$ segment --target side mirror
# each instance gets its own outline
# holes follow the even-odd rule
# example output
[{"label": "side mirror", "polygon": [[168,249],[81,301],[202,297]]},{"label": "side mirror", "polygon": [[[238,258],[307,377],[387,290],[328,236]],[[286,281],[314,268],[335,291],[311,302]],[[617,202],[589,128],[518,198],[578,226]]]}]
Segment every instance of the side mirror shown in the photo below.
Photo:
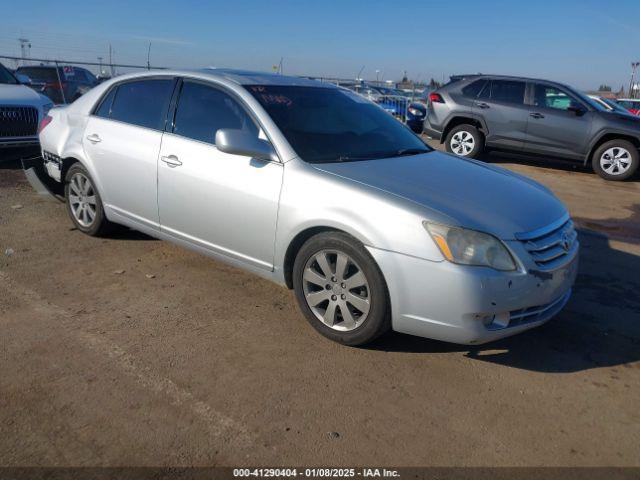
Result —
[{"label": "side mirror", "polygon": [[31,85],[32,83],[31,78],[26,75],[18,73],[16,73],[15,76],[19,83],[23,85]]},{"label": "side mirror", "polygon": [[576,116],[581,116],[585,114],[587,112],[586,111],[583,107],[579,106],[572,106],[574,105],[567,107],[567,111],[573,112]]},{"label": "side mirror", "polygon": [[215,144],[218,150],[230,154],[254,158],[256,159],[270,161],[279,161],[275,150],[271,144],[244,130],[234,129],[220,129],[216,132],[215,139]]}]

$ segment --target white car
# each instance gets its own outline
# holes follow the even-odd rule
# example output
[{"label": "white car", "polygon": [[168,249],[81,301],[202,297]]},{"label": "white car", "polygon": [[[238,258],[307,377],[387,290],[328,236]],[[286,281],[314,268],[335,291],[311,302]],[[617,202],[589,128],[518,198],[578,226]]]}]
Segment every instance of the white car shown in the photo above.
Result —
[{"label": "white car", "polygon": [[52,101],[47,97],[36,92],[23,83],[28,83],[29,79],[25,77],[21,78],[22,82],[0,63],[0,161],[4,158],[1,149],[9,147],[29,147],[38,145],[38,127],[39,123],[53,106]]},{"label": "white car", "polygon": [[453,342],[475,344],[495,340],[541,325],[559,312],[569,298],[578,267],[579,241],[565,206],[545,187],[527,178],[496,167],[434,151],[406,127],[365,98],[330,84],[280,75],[218,69],[201,71],[169,70],[131,74],[100,84],[70,105],[52,109],[42,123],[40,138],[45,169],[67,207],[72,222],[80,232],[103,236],[115,222],[230,263],[295,290],[301,311],[318,332],[345,345],[361,345],[390,330]]}]

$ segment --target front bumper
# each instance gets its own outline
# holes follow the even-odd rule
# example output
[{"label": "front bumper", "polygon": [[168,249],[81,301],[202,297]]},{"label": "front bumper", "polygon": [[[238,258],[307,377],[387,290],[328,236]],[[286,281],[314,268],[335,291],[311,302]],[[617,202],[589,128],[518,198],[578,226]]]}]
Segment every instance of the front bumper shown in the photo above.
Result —
[{"label": "front bumper", "polygon": [[527,270],[511,272],[500,272],[489,268],[457,265],[446,261],[436,262],[369,247],[370,252],[377,262],[385,277],[389,291],[392,310],[392,326],[395,331],[460,344],[480,344],[506,337],[543,324],[557,314],[568,301],[577,274],[578,260],[578,251],[560,267],[543,275],[538,275]]},{"label": "front bumper", "polygon": [[10,138],[6,137],[0,138],[0,149],[11,148],[35,147],[39,146],[39,141],[37,136],[33,137],[12,137]]}]

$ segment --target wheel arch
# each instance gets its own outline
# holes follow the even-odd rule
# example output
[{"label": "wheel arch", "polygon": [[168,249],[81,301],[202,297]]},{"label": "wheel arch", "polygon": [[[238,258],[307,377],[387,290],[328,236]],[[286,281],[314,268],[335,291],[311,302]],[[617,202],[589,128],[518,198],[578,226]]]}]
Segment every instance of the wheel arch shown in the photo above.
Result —
[{"label": "wheel arch", "polygon": [[640,150],[640,138],[626,133],[614,131],[605,131],[600,133],[592,143],[583,161],[585,166],[591,161],[596,150],[603,144],[609,141],[619,139],[631,142],[634,146]]},{"label": "wheel arch", "polygon": [[289,289],[293,289],[293,267],[298,253],[306,241],[315,236],[321,233],[330,232],[337,232],[345,234],[357,241],[361,243],[366,244],[363,240],[354,235],[345,229],[338,228],[334,226],[324,225],[320,225],[306,228],[296,234],[287,245],[283,260],[283,272],[285,284]]},{"label": "wheel arch", "polygon": [[463,115],[456,115],[447,120],[440,139],[441,145],[445,142],[448,135],[452,129],[460,125],[469,124],[477,128],[486,139],[488,131],[485,121],[480,117],[470,114],[465,114]]}]

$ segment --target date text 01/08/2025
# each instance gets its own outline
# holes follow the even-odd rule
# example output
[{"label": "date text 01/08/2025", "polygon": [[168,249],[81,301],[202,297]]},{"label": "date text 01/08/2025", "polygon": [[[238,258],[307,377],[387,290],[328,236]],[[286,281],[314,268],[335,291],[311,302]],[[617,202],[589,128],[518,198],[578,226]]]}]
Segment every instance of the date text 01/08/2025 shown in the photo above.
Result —
[{"label": "date text 01/08/2025", "polygon": [[298,477],[315,478],[353,478],[357,477],[374,478],[392,478],[401,476],[397,470],[381,468],[363,468],[359,469],[349,468],[308,468],[304,469],[290,468],[257,468],[251,469],[247,468],[233,469],[233,476],[237,478],[248,477],[270,478],[277,477],[289,477],[294,478]]}]

